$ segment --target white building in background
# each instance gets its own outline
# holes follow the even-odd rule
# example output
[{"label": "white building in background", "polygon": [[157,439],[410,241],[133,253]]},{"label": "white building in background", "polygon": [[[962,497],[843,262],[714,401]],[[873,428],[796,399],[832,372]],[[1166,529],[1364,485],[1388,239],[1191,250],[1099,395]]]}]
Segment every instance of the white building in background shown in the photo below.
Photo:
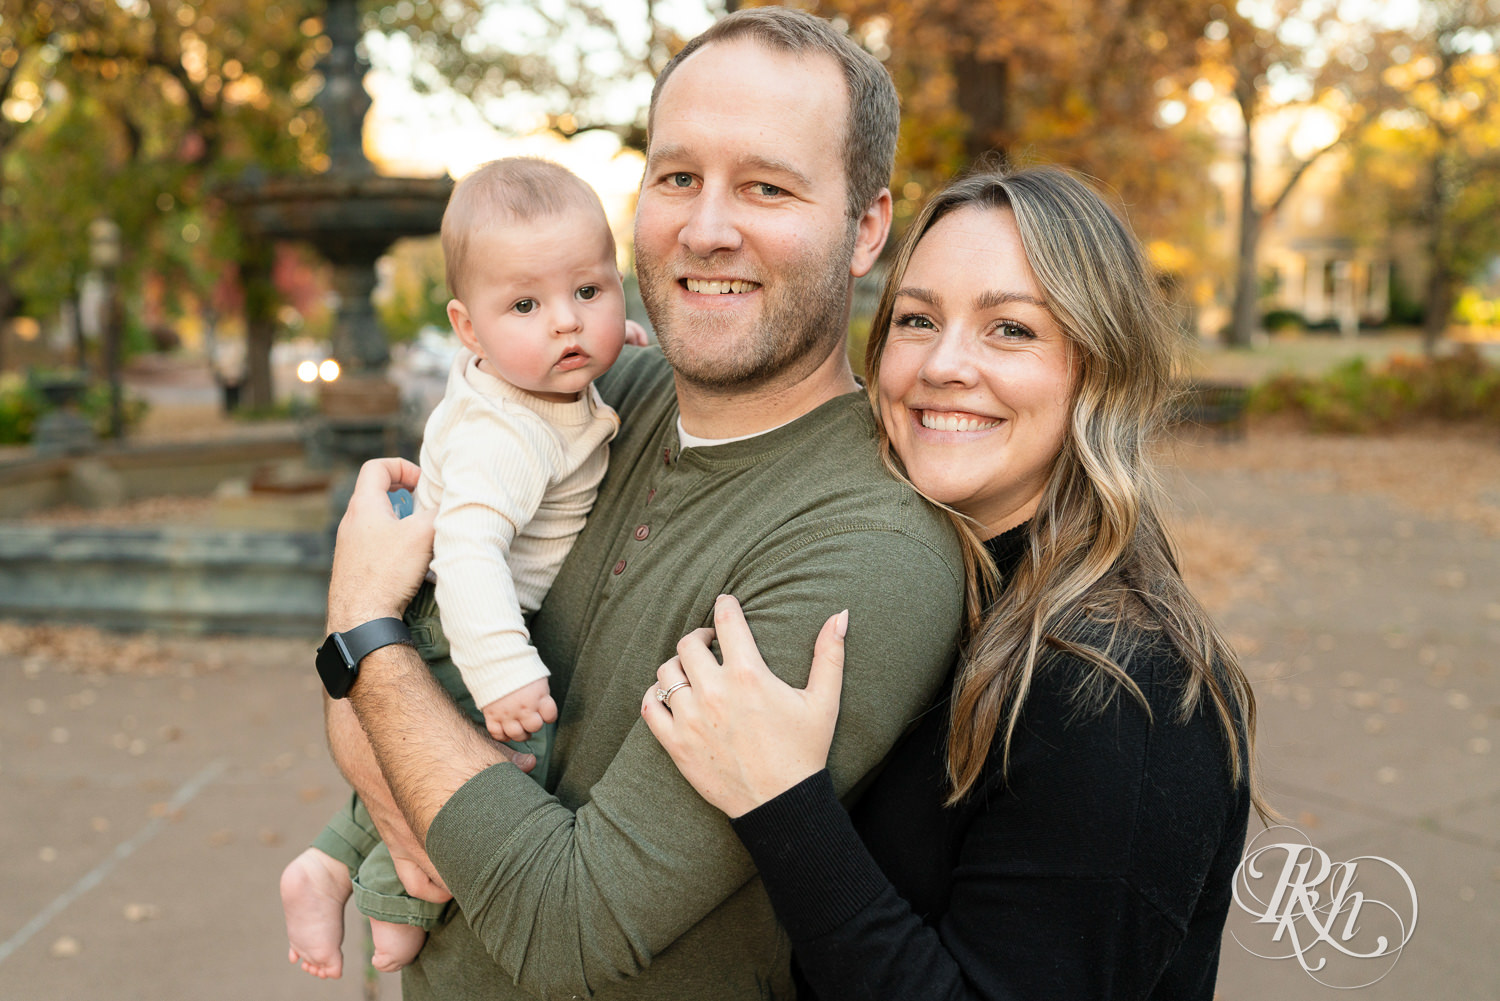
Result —
[{"label": "white building in background", "polygon": [[1310,325],[1336,324],[1340,332],[1351,337],[1360,327],[1385,323],[1390,313],[1392,261],[1384,254],[1358,248],[1349,238],[1305,236],[1279,242],[1263,240],[1261,270],[1271,276],[1271,288],[1266,308],[1296,312]]},{"label": "white building in background", "polygon": [[[1299,315],[1308,325],[1333,327],[1346,336],[1354,336],[1361,328],[1385,323],[1390,318],[1393,286],[1397,281],[1408,298],[1418,298],[1425,279],[1421,258],[1411,234],[1395,234],[1382,224],[1378,231],[1356,231],[1339,207],[1350,197],[1348,158],[1341,149],[1323,155],[1308,170],[1276,213],[1264,220],[1257,263],[1262,283],[1261,312],[1285,311]],[[1214,291],[1214,306],[1204,311],[1204,333],[1209,336],[1227,321],[1232,307],[1242,171],[1237,107],[1232,107],[1233,129],[1219,127],[1220,151],[1208,174],[1223,208],[1216,213],[1217,251],[1229,265]],[[1301,157],[1324,145],[1336,134],[1307,120],[1324,112],[1291,109],[1257,123],[1257,173],[1258,203],[1264,206],[1279,192]]]}]

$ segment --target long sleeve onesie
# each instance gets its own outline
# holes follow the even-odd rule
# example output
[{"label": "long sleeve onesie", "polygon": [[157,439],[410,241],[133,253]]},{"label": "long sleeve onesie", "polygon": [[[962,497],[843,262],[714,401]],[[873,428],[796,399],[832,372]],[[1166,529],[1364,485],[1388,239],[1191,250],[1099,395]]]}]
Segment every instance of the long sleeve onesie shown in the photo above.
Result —
[{"label": "long sleeve onesie", "polygon": [[479,368],[476,356],[460,349],[450,372],[444,397],[427,421],[420,458],[422,471],[416,495],[420,508],[437,510],[432,568],[443,626],[454,660],[478,708],[550,674],[531,642],[522,614],[534,612],[540,605],[589,514],[608,463],[608,444],[620,422],[592,385],[572,403],[544,401]]}]

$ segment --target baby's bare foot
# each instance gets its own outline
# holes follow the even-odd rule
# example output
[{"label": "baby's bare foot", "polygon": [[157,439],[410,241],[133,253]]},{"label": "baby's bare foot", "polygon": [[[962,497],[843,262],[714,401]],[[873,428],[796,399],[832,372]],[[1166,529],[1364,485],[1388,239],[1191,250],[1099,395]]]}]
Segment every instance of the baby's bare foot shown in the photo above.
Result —
[{"label": "baby's bare foot", "polygon": [[388,973],[398,971],[410,963],[421,950],[427,936],[424,930],[411,925],[381,921],[371,918],[373,950],[372,965],[379,971]]},{"label": "baby's bare foot", "polygon": [[292,861],[282,873],[280,885],[289,942],[289,962],[298,963],[309,974],[322,978],[339,978],[342,971],[342,949],[344,905],[352,891],[352,882],[346,866],[319,849],[309,848]]}]

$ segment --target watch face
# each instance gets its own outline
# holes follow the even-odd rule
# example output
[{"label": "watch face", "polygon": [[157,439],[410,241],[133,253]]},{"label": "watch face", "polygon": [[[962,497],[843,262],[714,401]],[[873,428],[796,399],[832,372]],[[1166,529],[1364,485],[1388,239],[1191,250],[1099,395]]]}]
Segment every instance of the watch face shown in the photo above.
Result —
[{"label": "watch face", "polygon": [[357,675],[357,665],[353,663],[341,634],[335,633],[329,636],[317,651],[316,664],[318,672],[330,697],[340,700],[346,696]]}]

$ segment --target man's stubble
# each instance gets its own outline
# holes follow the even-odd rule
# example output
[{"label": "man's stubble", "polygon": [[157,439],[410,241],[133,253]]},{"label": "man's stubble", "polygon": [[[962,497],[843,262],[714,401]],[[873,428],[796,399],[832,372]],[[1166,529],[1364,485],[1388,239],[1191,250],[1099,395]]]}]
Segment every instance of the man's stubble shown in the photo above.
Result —
[{"label": "man's stubble", "polygon": [[665,357],[679,377],[702,388],[717,391],[754,389],[805,366],[809,374],[847,336],[850,266],[858,228],[848,224],[841,239],[822,258],[809,255],[778,270],[769,284],[758,274],[766,294],[765,304],[751,331],[736,333],[733,320],[705,313],[679,324],[669,309],[679,273],[694,266],[706,271],[739,273],[732,254],[685,262],[680,267],[642,257],[636,262],[641,295]]}]

